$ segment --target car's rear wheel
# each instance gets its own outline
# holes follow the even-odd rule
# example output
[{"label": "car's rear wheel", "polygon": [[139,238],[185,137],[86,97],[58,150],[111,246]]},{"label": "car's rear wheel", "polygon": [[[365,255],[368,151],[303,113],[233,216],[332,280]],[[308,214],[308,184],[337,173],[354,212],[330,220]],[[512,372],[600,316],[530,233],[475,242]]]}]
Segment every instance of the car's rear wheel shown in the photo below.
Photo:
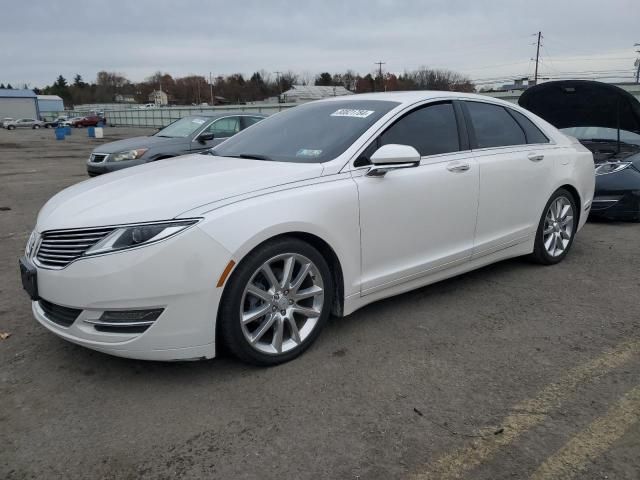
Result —
[{"label": "car's rear wheel", "polygon": [[552,196],[545,207],[537,231],[532,259],[541,264],[548,265],[559,263],[566,256],[572,245],[578,224],[578,219],[575,199],[571,193],[564,189],[559,189]]},{"label": "car's rear wheel", "polygon": [[41,127],[39,125],[35,125],[34,124],[33,129],[38,129]]},{"label": "car's rear wheel", "polygon": [[309,244],[294,238],[282,238],[264,244],[249,254],[234,271],[227,285],[219,313],[220,331],[225,344],[233,354],[243,361],[260,365],[274,365],[288,361],[300,355],[318,336],[329,315],[333,297],[332,277],[327,263],[321,254]]}]

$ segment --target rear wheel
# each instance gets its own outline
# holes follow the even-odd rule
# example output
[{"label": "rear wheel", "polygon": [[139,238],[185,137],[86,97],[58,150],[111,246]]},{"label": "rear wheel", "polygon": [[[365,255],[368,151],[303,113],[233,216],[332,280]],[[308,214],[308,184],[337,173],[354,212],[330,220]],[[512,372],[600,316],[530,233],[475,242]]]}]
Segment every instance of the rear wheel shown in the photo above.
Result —
[{"label": "rear wheel", "polygon": [[578,222],[576,205],[573,195],[565,189],[559,189],[552,196],[545,207],[537,231],[532,259],[538,263],[546,265],[556,264],[563,260],[572,246]]},{"label": "rear wheel", "polygon": [[33,129],[39,129],[40,127],[40,125],[35,125],[34,124]]},{"label": "rear wheel", "polygon": [[316,249],[304,242],[294,238],[282,238],[262,245],[248,255],[234,271],[225,290],[219,314],[220,332],[227,348],[241,360],[258,365],[274,365],[288,361],[300,355],[316,339],[329,316],[333,297],[332,277],[326,261]]}]

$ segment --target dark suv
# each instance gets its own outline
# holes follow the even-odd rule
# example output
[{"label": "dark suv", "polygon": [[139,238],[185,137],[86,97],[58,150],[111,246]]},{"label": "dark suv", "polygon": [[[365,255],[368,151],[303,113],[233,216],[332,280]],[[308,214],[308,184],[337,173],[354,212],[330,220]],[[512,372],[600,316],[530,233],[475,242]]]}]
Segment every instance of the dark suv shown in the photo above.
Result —
[{"label": "dark suv", "polygon": [[263,114],[235,113],[228,113],[206,114],[184,117],[170,124],[153,135],[144,137],[137,137],[103,144],[95,148],[87,162],[87,171],[90,176],[94,176],[149,162],[191,153],[203,152],[217,145],[228,138],[265,118]]}]

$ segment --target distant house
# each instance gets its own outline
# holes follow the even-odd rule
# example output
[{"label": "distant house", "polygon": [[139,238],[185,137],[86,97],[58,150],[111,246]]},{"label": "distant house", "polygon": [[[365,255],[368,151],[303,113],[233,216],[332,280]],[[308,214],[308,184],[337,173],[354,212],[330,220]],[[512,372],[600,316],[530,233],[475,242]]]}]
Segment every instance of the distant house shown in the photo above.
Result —
[{"label": "distant house", "polygon": [[351,95],[354,94],[342,86],[323,86],[301,85],[293,85],[291,89],[281,94],[280,101],[284,103],[302,103],[325,98],[337,96]]},{"label": "distant house", "polygon": [[156,105],[168,105],[168,97],[166,93],[161,90],[154,90],[154,91],[150,93],[148,97],[148,101],[155,104]]},{"label": "distant house", "polygon": [[41,116],[47,116],[47,114],[56,114],[65,110],[62,98],[56,95],[37,95],[38,110]]},{"label": "distant house", "polygon": [[35,119],[39,118],[38,102],[36,94],[32,90],[10,89],[0,89],[0,121],[4,118],[14,118],[12,119],[27,118]]},{"label": "distant house", "polygon": [[114,101],[117,103],[136,103],[135,95],[131,94],[116,94],[114,97]]}]

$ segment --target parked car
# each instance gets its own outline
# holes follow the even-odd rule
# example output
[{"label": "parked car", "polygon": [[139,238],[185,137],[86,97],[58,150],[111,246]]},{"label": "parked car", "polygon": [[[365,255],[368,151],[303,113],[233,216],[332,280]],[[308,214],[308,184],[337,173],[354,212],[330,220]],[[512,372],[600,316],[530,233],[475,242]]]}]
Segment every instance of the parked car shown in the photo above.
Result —
[{"label": "parked car", "polygon": [[73,126],[73,124],[81,120],[82,120],[83,117],[72,117],[65,120],[60,123],[60,126]]},{"label": "parked car", "polygon": [[188,153],[201,152],[211,148],[239,132],[265,118],[263,114],[239,114],[226,112],[210,115],[206,114],[184,117],[174,122],[153,135],[145,137],[139,137],[102,144],[94,149],[87,162],[88,175],[93,176],[153,161],[170,158]]},{"label": "parked car", "polygon": [[595,163],[596,187],[590,216],[619,220],[640,221],[640,102],[630,93],[616,86],[595,81],[571,80],[542,83],[525,91],[519,99],[520,105],[538,115],[566,133],[576,138],[593,153]]},{"label": "parked car", "polygon": [[507,258],[528,255],[541,264],[556,264],[565,258],[590,209],[594,186],[594,166],[591,152],[531,113],[515,105],[482,96],[449,92],[390,92],[328,99],[304,104],[269,117],[215,147],[208,155],[198,154],[146,165],[75,184],[50,199],[41,211],[20,263],[24,287],[31,297],[34,317],[48,330],[75,343],[117,356],[160,360],[214,358],[218,342],[245,361],[268,366],[287,361],[302,353],[317,337],[330,314],[345,316],[374,301],[413,289]]},{"label": "parked car", "polygon": [[92,114],[87,116],[81,117],[71,122],[71,126],[78,128],[93,126],[97,126],[102,120],[101,116],[96,115]]},{"label": "parked car", "polygon": [[11,130],[18,128],[27,128],[38,129],[44,126],[44,122],[36,119],[28,118],[22,118],[24,119],[19,119],[11,121],[6,122],[5,127],[6,129]]},{"label": "parked car", "polygon": [[45,121],[44,123],[44,127],[47,128],[57,128],[58,126],[62,126],[64,122],[65,122],[69,119],[65,116],[60,116],[55,119],[50,121]]},{"label": "parked car", "polygon": [[6,128],[7,124],[15,120],[11,117],[4,117],[0,123],[0,127],[5,128]]}]

